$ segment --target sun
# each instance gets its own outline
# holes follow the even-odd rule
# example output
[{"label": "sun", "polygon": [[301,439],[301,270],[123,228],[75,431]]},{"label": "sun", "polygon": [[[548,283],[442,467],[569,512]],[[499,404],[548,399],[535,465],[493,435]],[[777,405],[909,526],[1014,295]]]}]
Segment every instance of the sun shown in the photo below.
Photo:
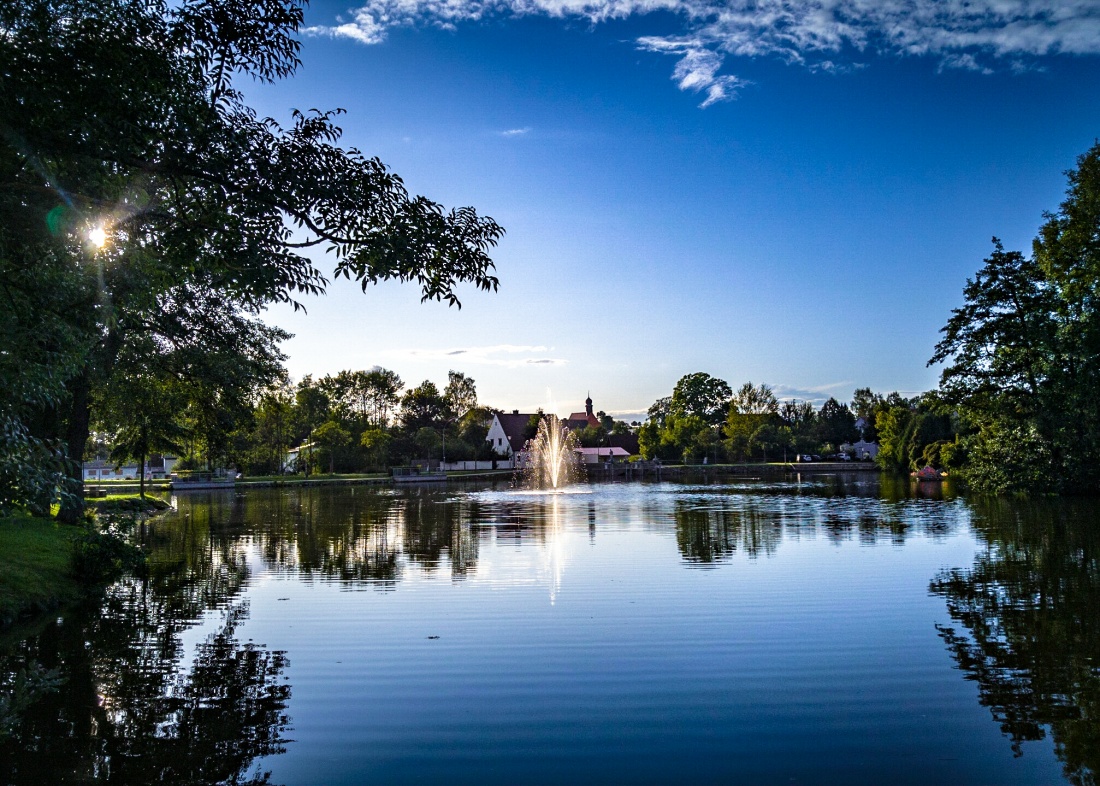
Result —
[{"label": "sun", "polygon": [[107,233],[102,226],[94,228],[88,232],[88,240],[97,248],[103,248],[107,241]]}]

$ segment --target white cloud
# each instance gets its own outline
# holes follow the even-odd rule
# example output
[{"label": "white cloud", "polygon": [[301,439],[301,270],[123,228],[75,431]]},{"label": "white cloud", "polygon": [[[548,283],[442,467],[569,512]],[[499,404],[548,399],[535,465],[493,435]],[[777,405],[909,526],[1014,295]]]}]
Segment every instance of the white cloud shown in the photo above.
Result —
[{"label": "white cloud", "polygon": [[545,346],[498,344],[498,345],[435,349],[405,349],[386,353],[387,357],[444,360],[460,356],[462,364],[484,365],[514,368],[531,365],[549,365],[558,366],[567,364],[566,359],[546,357],[546,353],[553,350]]},{"label": "white cloud", "polygon": [[1034,67],[1036,59],[1056,55],[1100,55],[1100,4],[1095,0],[369,0],[347,20],[340,17],[335,25],[308,27],[306,33],[350,38],[365,44],[381,43],[390,28],[430,24],[454,30],[458,24],[490,17],[540,15],[558,18],[577,17],[593,23],[642,15],[661,10],[677,14],[685,28],[681,37],[640,37],[637,42],[640,49],[679,56],[672,76],[681,89],[705,94],[702,106],[733,99],[746,82],[737,76],[718,73],[726,57],[775,56],[816,70],[841,71],[860,66],[850,59],[865,52],[888,56],[928,56],[938,59],[941,69],[963,69],[986,73],[1003,69],[1016,71]]},{"label": "white cloud", "polygon": [[679,55],[680,59],[674,68],[672,79],[676,81],[681,90],[706,93],[706,97],[699,107],[704,108],[717,102],[734,99],[738,89],[750,83],[735,76],[717,74],[724,58],[715,51],[708,49],[698,40],[683,40],[644,36],[637,41],[639,49],[665,54]]},{"label": "white cloud", "polygon": [[500,132],[500,135],[506,137],[511,137],[524,135],[529,133],[533,129],[530,127],[524,127],[522,128],[510,129]]},{"label": "white cloud", "polygon": [[780,401],[792,399],[811,402],[818,406],[832,396],[842,403],[847,403],[856,385],[853,381],[841,381],[806,387],[794,386],[779,384],[772,386],[773,392]]}]

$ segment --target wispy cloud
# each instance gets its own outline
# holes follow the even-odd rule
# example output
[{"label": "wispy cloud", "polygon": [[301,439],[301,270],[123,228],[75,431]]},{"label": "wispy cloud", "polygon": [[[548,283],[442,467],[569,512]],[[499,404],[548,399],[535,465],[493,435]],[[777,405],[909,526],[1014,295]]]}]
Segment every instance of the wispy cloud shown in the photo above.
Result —
[{"label": "wispy cloud", "polygon": [[500,135],[506,137],[512,137],[526,135],[532,131],[532,127],[524,127],[522,128],[511,129],[500,132]]},{"label": "wispy cloud", "polygon": [[848,402],[856,386],[853,381],[841,381],[806,387],[779,384],[772,386],[773,391],[777,398],[782,401],[792,399],[820,404],[832,396],[842,403]]},{"label": "wispy cloud", "polygon": [[[347,18],[338,18],[335,24],[307,28],[306,33],[348,38],[368,45],[381,42],[390,28],[429,24],[455,30],[459,24],[494,17],[540,15],[556,18],[582,18],[593,24],[663,11],[679,16],[684,30],[675,36],[643,36],[635,42],[643,50],[677,56],[672,78],[681,89],[704,94],[703,107],[733,99],[747,82],[734,75],[719,73],[727,58],[773,56],[816,70],[841,72],[861,65],[858,59],[872,53],[885,56],[928,56],[937,59],[940,69],[962,69],[986,73],[998,70],[1018,71],[1036,67],[1036,60],[1051,55],[1100,55],[1100,4],[1093,0],[370,0]],[[515,129],[502,134],[523,133],[529,129]]]},{"label": "wispy cloud", "polygon": [[499,344],[497,345],[434,349],[414,349],[396,350],[386,353],[388,357],[447,360],[456,356],[461,356],[463,364],[486,365],[514,368],[532,365],[566,365],[567,359],[549,357],[545,354],[554,350],[545,346]]},{"label": "wispy cloud", "polygon": [[705,93],[705,98],[699,107],[705,108],[717,102],[735,99],[738,89],[750,83],[735,76],[718,74],[724,58],[717,52],[708,48],[700,39],[672,39],[656,37],[642,37],[637,40],[638,49],[664,54],[676,55],[680,58],[674,67],[672,79],[677,82],[681,90]]}]

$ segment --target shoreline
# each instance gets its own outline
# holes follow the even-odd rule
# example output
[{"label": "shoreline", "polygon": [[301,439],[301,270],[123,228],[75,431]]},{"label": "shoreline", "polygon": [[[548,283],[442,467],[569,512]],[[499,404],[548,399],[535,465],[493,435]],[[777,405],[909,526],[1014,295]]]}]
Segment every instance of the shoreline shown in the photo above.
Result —
[{"label": "shoreline", "polygon": [[[646,469],[645,477],[679,476],[685,474],[744,475],[751,473],[794,474],[861,473],[882,473],[881,469],[872,462],[823,462],[764,462],[729,464],[666,464],[654,469]],[[395,485],[391,475],[334,475],[324,476],[275,478],[265,477],[254,480],[245,478],[224,486],[224,490],[313,486],[374,485]],[[500,479],[514,477],[515,469],[456,471],[447,473],[446,482]],[[98,500],[88,492],[104,489],[108,494],[137,492],[139,485],[136,481],[100,481],[85,483],[86,498],[90,504]],[[190,491],[209,491],[211,488],[172,488],[168,481],[146,481],[146,494],[183,493]],[[603,464],[585,467],[595,478],[605,471]],[[614,464],[615,475],[630,464]]]},{"label": "shoreline", "polygon": [[[0,631],[22,622],[33,621],[35,617],[78,602],[104,583],[83,578],[75,571],[77,542],[91,531],[84,526],[63,524],[52,518],[16,515],[0,519]],[[165,513],[170,507],[164,500],[153,496],[143,502],[136,496],[125,494],[106,498],[87,500],[86,509],[99,521],[100,516],[116,514],[131,514],[152,517]]]}]

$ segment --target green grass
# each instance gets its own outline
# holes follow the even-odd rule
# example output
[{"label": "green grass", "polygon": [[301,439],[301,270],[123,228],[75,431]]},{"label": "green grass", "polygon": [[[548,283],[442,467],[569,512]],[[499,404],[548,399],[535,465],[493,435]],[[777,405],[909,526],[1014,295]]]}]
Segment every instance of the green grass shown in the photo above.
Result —
[{"label": "green grass", "polygon": [[70,573],[72,548],[71,541],[82,532],[81,528],[62,525],[49,519],[16,516],[0,519],[0,624],[8,624],[21,615],[30,612],[47,609],[77,599],[81,589]]},{"label": "green grass", "polygon": [[151,492],[147,491],[144,500],[136,493],[123,493],[109,494],[104,497],[93,497],[85,500],[86,507],[94,509],[98,513],[128,512],[135,513],[150,513],[166,509],[170,507],[163,497],[164,492]]},{"label": "green grass", "polygon": [[351,479],[368,479],[389,477],[389,473],[338,473],[334,474],[322,473],[313,473],[308,478],[301,474],[265,475],[245,476],[237,483],[244,484],[251,482],[267,482],[292,483],[305,481]]}]

